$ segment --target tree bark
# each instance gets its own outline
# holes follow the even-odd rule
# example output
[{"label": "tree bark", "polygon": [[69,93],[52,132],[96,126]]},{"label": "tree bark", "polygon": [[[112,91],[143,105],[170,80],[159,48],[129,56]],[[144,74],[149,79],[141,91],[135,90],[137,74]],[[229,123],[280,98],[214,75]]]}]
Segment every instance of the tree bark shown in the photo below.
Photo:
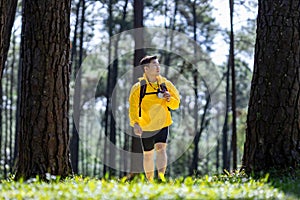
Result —
[{"label": "tree bark", "polygon": [[300,123],[300,101],[299,97],[300,93],[299,69],[300,49],[299,37],[300,27],[300,5],[298,1],[286,0],[282,1],[266,0],[259,0],[259,7],[257,25],[257,36],[255,50],[255,56],[253,77],[252,81],[247,122],[246,140],[244,148],[243,164],[243,168],[248,172],[266,171],[274,168],[283,169],[299,166],[300,158]]},{"label": "tree bark", "polygon": [[15,17],[17,4],[18,0],[0,0],[0,12],[1,10],[0,19],[0,80],[1,80],[4,67],[6,61],[9,48],[10,42],[11,31],[13,26]]},{"label": "tree bark", "polygon": [[69,151],[69,86],[69,60],[70,42],[69,38],[70,30],[70,0],[46,0],[42,1],[25,1],[23,7],[22,35],[21,42],[21,78],[21,89],[19,131],[19,155],[16,178],[22,178],[26,179],[37,176],[44,178],[49,174],[65,177],[72,173]]}]

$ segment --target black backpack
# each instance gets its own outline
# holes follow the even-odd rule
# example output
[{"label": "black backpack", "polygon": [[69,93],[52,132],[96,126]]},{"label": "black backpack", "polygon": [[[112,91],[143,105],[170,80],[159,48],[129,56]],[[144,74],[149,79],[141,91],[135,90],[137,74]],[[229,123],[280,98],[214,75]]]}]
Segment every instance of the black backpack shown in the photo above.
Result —
[{"label": "black backpack", "polygon": [[159,88],[157,92],[154,92],[146,93],[147,84],[145,80],[144,79],[140,81],[140,92],[139,107],[139,117],[141,117],[141,106],[142,100],[146,94],[147,95],[157,94],[162,91],[168,91],[166,86],[165,83],[161,83],[159,86]]}]

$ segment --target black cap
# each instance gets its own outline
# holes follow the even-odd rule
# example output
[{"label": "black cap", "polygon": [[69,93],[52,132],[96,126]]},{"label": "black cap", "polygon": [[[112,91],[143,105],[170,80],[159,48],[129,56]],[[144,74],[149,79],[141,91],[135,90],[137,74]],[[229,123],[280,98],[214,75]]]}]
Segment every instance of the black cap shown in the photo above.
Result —
[{"label": "black cap", "polygon": [[140,65],[142,65],[149,64],[151,60],[156,59],[157,59],[157,56],[146,56],[140,60]]}]

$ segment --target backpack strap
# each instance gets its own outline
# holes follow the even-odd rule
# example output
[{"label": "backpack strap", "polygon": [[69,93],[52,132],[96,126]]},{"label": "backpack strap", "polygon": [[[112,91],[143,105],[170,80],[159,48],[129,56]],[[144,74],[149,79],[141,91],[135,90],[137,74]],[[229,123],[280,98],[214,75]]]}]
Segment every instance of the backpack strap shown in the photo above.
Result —
[{"label": "backpack strap", "polygon": [[[161,83],[160,86],[161,91],[166,92],[164,91],[168,91],[168,90],[165,83]],[[172,110],[168,107],[167,107],[170,112]]]},{"label": "backpack strap", "polygon": [[141,80],[140,83],[140,92],[139,107],[139,117],[141,117],[141,106],[142,100],[144,97],[146,93],[146,89],[147,85],[145,80]]}]

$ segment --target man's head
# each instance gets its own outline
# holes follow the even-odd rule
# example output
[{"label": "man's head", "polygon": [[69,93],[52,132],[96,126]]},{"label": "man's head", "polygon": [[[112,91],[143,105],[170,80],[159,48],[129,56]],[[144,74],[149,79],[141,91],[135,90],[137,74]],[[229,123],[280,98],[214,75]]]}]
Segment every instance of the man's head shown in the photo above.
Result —
[{"label": "man's head", "polygon": [[145,56],[145,57],[141,59],[140,64],[141,65],[143,66],[145,74],[149,76],[158,76],[160,73],[160,66],[159,62],[157,58],[157,56]]}]

